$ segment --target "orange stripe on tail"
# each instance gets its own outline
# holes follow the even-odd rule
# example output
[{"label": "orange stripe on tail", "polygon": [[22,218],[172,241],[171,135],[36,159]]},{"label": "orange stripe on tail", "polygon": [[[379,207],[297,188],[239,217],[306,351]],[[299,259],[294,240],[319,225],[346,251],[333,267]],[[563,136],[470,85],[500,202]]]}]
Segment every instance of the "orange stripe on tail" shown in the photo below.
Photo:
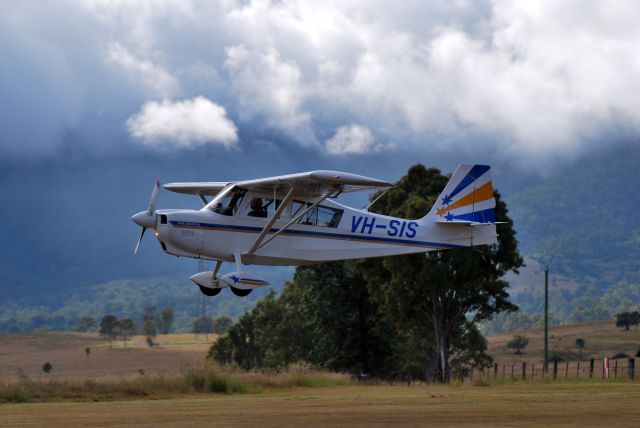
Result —
[{"label": "orange stripe on tail", "polygon": [[446,207],[441,208],[437,210],[437,215],[442,216],[447,212],[451,210],[487,200],[493,198],[493,193],[492,182],[490,181],[469,194],[458,200],[452,204]]}]

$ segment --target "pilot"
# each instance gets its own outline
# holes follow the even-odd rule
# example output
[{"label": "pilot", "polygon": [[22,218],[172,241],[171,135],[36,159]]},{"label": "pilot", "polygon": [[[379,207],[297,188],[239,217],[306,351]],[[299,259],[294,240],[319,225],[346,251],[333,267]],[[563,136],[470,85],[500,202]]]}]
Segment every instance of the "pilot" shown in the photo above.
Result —
[{"label": "pilot", "polygon": [[250,203],[250,206],[251,210],[248,214],[248,216],[264,218],[268,217],[267,216],[267,212],[266,208],[262,205],[262,201],[261,198],[253,198]]}]

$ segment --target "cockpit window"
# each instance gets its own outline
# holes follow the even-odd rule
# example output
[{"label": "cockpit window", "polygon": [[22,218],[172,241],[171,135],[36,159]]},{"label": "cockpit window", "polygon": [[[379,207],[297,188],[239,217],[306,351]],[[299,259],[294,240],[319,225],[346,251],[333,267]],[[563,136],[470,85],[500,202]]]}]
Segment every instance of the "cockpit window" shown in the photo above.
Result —
[{"label": "cockpit window", "polygon": [[225,189],[209,203],[208,208],[217,213],[222,215],[231,216],[235,215],[246,192],[245,190],[232,186],[231,188]]},{"label": "cockpit window", "polygon": [[[320,205],[305,213],[297,222],[298,224],[327,227],[338,227],[343,213],[343,210]],[[313,204],[297,201],[293,201],[292,210],[292,218],[299,214]]]},{"label": "cockpit window", "polygon": [[276,209],[280,206],[281,200],[275,199],[275,203],[273,198],[255,197],[246,205],[245,214],[250,217],[263,218],[271,218],[274,214]]}]

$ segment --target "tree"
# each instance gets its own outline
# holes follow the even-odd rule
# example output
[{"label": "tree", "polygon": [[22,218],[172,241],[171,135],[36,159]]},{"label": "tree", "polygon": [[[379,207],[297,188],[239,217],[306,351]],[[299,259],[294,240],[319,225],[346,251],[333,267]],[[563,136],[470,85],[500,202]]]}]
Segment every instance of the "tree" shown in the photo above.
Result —
[{"label": "tree", "polygon": [[109,347],[112,348],[112,342],[117,336],[118,321],[116,317],[112,315],[105,315],[102,319],[100,324],[100,328],[99,332],[101,336],[109,341]]},{"label": "tree", "polygon": [[171,329],[172,324],[174,320],[174,314],[172,308],[166,308],[161,311],[158,321],[158,327],[162,334],[168,334]]},{"label": "tree", "polygon": [[49,362],[46,362],[42,367],[43,372],[44,372],[48,374],[52,371],[53,367]]},{"label": "tree", "polygon": [[624,331],[629,331],[630,327],[632,324],[632,318],[630,312],[621,312],[623,313],[618,313],[616,316],[616,327],[622,327],[626,330]]},{"label": "tree", "polygon": [[143,324],[144,323],[148,321],[153,320],[155,321],[156,317],[155,314],[156,306],[152,304],[145,304],[143,308],[143,312],[141,317],[142,319]]},{"label": "tree", "polygon": [[581,358],[582,351],[585,346],[585,340],[581,338],[577,338],[575,342],[576,347],[579,349],[579,355]]},{"label": "tree", "polygon": [[508,349],[515,349],[515,354],[521,354],[521,350],[525,348],[528,344],[529,341],[527,337],[519,335],[515,335],[506,345]]},{"label": "tree", "polygon": [[638,311],[634,311],[629,314],[630,319],[630,324],[635,326],[636,328],[636,333],[638,330],[638,326],[640,323],[640,312]]},{"label": "tree", "polygon": [[127,345],[127,341],[129,337],[135,333],[135,327],[134,322],[130,319],[123,319],[118,321],[118,325],[117,330],[118,330],[118,334],[122,336],[124,340],[126,349]]},{"label": "tree", "polygon": [[[509,271],[517,272],[523,261],[517,250],[517,242],[511,219],[507,215],[508,211],[498,192],[493,192],[496,199],[496,220],[506,223],[499,225],[498,245],[456,249],[447,251],[365,260],[361,265],[363,274],[368,280],[372,295],[376,296],[386,316],[397,328],[415,335],[433,349],[424,351],[437,359],[437,374],[440,382],[448,382],[451,373],[450,356],[464,350],[468,316],[472,322],[489,320],[497,313],[516,310],[517,306],[508,301],[508,283],[501,278]],[[420,218],[426,214],[449,179],[435,169],[428,169],[419,164],[412,167],[393,189],[384,194],[371,208],[377,212],[407,218]]]},{"label": "tree", "polygon": [[216,334],[221,335],[227,332],[229,328],[233,322],[231,318],[227,316],[221,316],[216,318],[213,322],[212,331]]},{"label": "tree", "polygon": [[157,334],[156,325],[156,321],[152,319],[146,319],[148,320],[144,322],[143,327],[143,334],[149,338],[155,338]]},{"label": "tree", "polygon": [[210,334],[213,330],[213,325],[211,317],[202,316],[195,319],[192,324],[192,329],[193,333],[198,334]]},{"label": "tree", "polygon": [[78,322],[76,329],[76,331],[81,332],[88,332],[95,331],[97,324],[95,318],[88,316],[83,316]]}]

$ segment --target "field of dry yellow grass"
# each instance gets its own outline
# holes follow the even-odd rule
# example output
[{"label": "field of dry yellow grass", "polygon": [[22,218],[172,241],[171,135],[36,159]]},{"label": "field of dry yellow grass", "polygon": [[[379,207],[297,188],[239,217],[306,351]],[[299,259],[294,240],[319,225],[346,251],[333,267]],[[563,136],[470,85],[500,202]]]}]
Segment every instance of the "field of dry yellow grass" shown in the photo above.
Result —
[{"label": "field of dry yellow grass", "polygon": [[[180,334],[159,335],[156,339],[158,346],[148,347],[143,336],[133,336],[126,345],[121,341],[114,341],[112,350],[107,342],[94,333],[47,332],[24,334],[0,334],[0,380],[14,380],[24,376],[34,379],[89,379],[137,374],[142,370],[149,372],[178,373],[184,365],[202,362],[215,338],[215,335],[206,335]],[[47,361],[54,367],[50,374],[44,374],[42,367]],[[91,348],[88,356],[85,351],[87,347]]]},{"label": "field of dry yellow grass", "polygon": [[[565,360],[576,361],[580,359],[584,361],[590,358],[601,359],[605,357],[611,357],[619,353],[624,353],[630,356],[635,356],[640,350],[640,331],[636,331],[633,327],[630,331],[615,327],[615,320],[608,320],[581,324],[553,326],[549,328],[549,357],[557,356]],[[519,362],[524,360],[533,361],[542,361],[544,352],[544,333],[542,328],[498,335],[489,337],[489,351],[496,361],[503,363]],[[507,349],[506,344],[516,334],[526,336],[529,340],[527,347],[523,350],[522,355],[515,355],[513,350]],[[585,339],[585,346],[581,355],[575,344],[577,338]]]},{"label": "field of dry yellow grass", "polygon": [[598,382],[594,383],[520,384],[485,387],[461,386],[346,386],[326,388],[295,388],[279,391],[268,391],[258,394],[224,395],[217,394],[197,395],[184,395],[178,398],[151,400],[134,400],[110,402],[65,402],[10,404],[0,405],[0,419],[2,426],[46,426],[50,427],[119,426],[151,427],[155,426],[268,427],[393,427],[397,426],[418,427],[436,426],[449,427],[459,426],[492,427],[514,426],[525,427],[556,426],[579,427],[636,427],[640,418],[640,384]]}]

